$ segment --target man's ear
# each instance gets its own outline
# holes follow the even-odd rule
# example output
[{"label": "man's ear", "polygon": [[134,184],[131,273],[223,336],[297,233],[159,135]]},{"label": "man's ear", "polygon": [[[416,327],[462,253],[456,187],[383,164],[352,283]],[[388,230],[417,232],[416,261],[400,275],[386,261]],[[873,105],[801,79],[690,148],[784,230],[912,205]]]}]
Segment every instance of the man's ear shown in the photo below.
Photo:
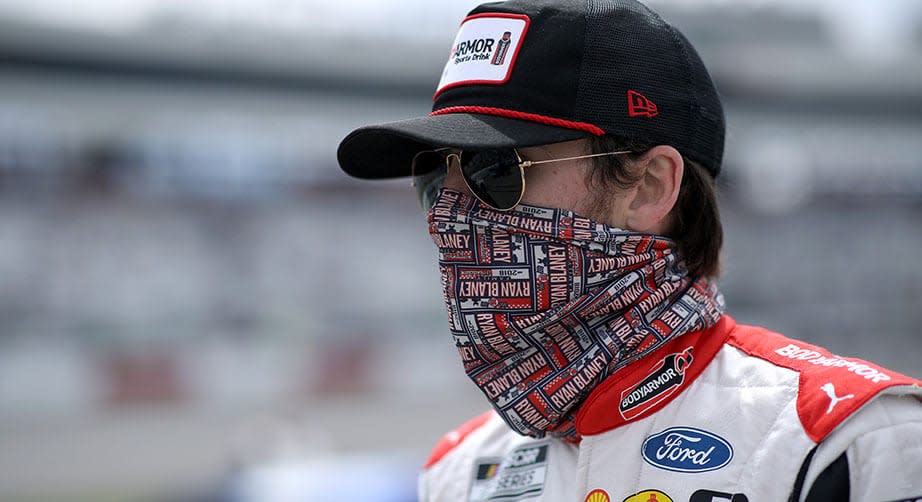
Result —
[{"label": "man's ear", "polygon": [[660,145],[651,149],[638,160],[637,169],[643,172],[641,180],[630,192],[631,196],[625,216],[628,228],[635,231],[662,235],[668,231],[670,226],[670,213],[677,200],[684,172],[684,162],[680,153],[672,146]]}]

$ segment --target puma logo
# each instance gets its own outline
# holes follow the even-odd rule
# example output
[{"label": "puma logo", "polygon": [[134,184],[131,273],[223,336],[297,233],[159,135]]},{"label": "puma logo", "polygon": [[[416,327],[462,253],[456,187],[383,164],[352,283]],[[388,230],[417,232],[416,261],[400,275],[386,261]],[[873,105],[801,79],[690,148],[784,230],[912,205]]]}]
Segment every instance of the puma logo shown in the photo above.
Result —
[{"label": "puma logo", "polygon": [[820,388],[830,397],[830,403],[827,410],[826,414],[831,413],[837,404],[841,401],[853,398],[855,397],[854,394],[848,394],[840,397],[836,395],[835,388],[833,384],[830,382],[825,384]]}]

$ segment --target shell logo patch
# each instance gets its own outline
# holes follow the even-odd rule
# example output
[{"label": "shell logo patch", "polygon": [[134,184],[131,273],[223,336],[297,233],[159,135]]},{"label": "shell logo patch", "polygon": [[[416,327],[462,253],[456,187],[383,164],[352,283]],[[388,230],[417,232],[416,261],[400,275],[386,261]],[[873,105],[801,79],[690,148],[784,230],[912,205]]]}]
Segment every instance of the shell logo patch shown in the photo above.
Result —
[{"label": "shell logo patch", "polygon": [[626,498],[623,502],[673,502],[673,500],[666,494],[658,490],[644,490]]},{"label": "shell logo patch", "polygon": [[584,502],[609,502],[611,501],[610,497],[607,492],[601,489],[595,489],[590,492],[587,495]]}]

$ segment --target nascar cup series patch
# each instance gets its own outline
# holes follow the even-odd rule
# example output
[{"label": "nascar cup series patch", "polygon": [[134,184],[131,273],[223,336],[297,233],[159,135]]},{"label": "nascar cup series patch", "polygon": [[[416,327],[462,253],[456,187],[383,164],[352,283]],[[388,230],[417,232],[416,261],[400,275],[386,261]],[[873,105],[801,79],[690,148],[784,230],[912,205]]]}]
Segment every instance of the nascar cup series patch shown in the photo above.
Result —
[{"label": "nascar cup series patch", "polygon": [[462,24],[452,47],[437,90],[436,95],[453,86],[476,84],[486,84],[501,85],[508,81],[530,21],[527,16],[511,14],[491,13],[468,17]]},{"label": "nascar cup series patch", "polygon": [[531,444],[514,449],[503,458],[481,458],[476,461],[470,493],[469,502],[478,502],[495,501],[512,502],[537,496],[543,492],[547,471],[549,445],[545,443]]}]

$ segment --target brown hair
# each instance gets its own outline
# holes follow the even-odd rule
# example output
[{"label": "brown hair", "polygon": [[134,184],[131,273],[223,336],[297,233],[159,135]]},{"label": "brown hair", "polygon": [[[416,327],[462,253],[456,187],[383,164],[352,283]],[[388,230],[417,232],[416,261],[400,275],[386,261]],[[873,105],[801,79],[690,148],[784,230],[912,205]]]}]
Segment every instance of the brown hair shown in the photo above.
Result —
[{"label": "brown hair", "polygon": [[[715,179],[703,166],[683,156],[685,168],[677,201],[671,212],[671,223],[666,235],[674,240],[692,276],[718,277],[720,271],[720,252],[723,241],[723,233],[717,201],[717,191]],[[601,153],[622,150],[630,150],[635,153],[625,156],[608,156],[596,158],[590,175],[590,187],[600,195],[599,202],[604,205],[605,194],[616,189],[627,189],[639,183],[644,173],[631,169],[633,165],[651,146],[632,140],[608,135],[590,138],[590,153]]]}]

